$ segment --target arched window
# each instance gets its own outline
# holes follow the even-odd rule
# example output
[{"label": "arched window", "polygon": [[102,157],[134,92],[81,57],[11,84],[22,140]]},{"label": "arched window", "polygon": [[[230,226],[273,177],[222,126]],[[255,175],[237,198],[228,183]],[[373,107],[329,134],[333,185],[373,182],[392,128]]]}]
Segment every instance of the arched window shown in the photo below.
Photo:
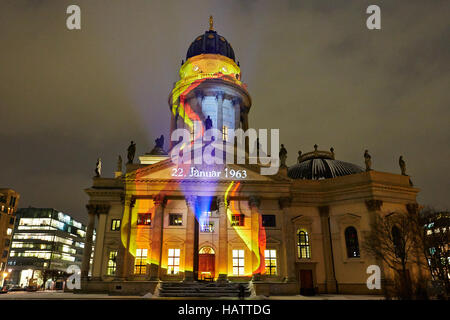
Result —
[{"label": "arched window", "polygon": [[204,246],[206,247],[202,247],[199,251],[199,254],[215,254],[215,252],[213,248],[208,246]]},{"label": "arched window", "polygon": [[359,258],[360,256],[359,246],[357,233],[356,229],[352,226],[345,228],[345,238],[348,258]]},{"label": "arched window", "polygon": [[397,226],[393,226],[392,229],[391,234],[392,232],[392,240],[394,247],[395,253],[397,257],[402,257],[404,250],[402,244],[402,239],[401,232]]},{"label": "arched window", "polygon": [[298,257],[301,259],[310,259],[311,255],[310,247],[309,236],[306,230],[302,229],[301,229],[297,231],[297,237]]}]

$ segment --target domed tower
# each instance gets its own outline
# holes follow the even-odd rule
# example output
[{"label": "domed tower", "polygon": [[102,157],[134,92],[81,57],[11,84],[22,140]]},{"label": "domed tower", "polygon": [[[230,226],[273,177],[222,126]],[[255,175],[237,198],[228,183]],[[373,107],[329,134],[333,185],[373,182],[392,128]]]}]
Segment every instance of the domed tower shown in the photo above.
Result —
[{"label": "domed tower", "polygon": [[203,34],[198,36],[191,44],[187,52],[186,61],[182,65],[179,72],[180,80],[176,82],[169,98],[169,103],[171,114],[171,131],[180,128],[190,129],[191,133],[191,139],[193,139],[194,121],[204,124],[207,117],[211,119],[212,127],[220,130],[225,138],[229,129],[248,129],[248,115],[251,105],[251,98],[247,91],[246,86],[241,80],[241,71],[239,65],[235,61],[235,55],[231,44],[214,30],[212,18],[210,16],[210,29]]}]

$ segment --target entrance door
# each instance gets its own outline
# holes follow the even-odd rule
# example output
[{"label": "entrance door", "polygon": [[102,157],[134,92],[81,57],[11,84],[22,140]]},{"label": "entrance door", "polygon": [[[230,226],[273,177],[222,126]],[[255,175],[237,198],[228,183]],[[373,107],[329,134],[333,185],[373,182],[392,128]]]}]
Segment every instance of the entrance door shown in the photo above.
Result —
[{"label": "entrance door", "polygon": [[312,270],[300,270],[300,293],[301,295],[310,296],[315,294],[314,290],[313,279]]},{"label": "entrance door", "polygon": [[199,270],[198,272],[200,281],[201,280],[207,280],[211,281],[214,279],[215,273],[215,253],[213,249],[209,247],[203,247],[199,252]]}]

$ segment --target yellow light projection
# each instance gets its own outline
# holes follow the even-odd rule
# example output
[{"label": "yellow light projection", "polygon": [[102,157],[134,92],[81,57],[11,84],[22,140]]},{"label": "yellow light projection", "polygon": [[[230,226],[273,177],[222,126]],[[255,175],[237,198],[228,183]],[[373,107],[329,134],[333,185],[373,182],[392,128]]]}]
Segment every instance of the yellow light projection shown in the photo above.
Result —
[{"label": "yellow light projection", "polygon": [[[261,219],[261,215],[258,215],[259,219],[258,223],[259,223],[258,233],[254,233],[251,229],[244,229],[234,226],[233,228],[242,240],[250,252],[256,257],[257,261],[256,268],[254,265],[251,274],[246,274],[246,276],[250,276],[253,274],[258,273],[265,274],[265,267],[264,254],[266,246],[266,236],[264,227],[262,227]],[[240,186],[240,182],[236,183],[233,180],[228,187],[225,194],[225,205],[227,209],[227,217],[230,222],[232,221],[232,216],[236,214],[240,214],[240,211],[237,205],[237,201],[228,201],[229,197],[233,197],[238,191]],[[233,274],[229,274],[230,276]]]},{"label": "yellow light projection", "polygon": [[[121,237],[122,243],[126,248],[129,240],[129,251],[132,256],[135,256],[136,249],[148,249],[148,253],[146,261],[150,264],[151,262],[151,249],[150,245],[151,241],[150,237],[149,228],[145,226],[138,226],[137,223],[139,214],[150,214],[153,221],[154,209],[154,205],[153,200],[149,199],[136,199],[136,201],[130,212],[130,208],[125,208],[123,218],[124,223],[121,229]],[[131,228],[127,227],[131,220]],[[128,234],[127,230],[130,230],[130,234]]]},{"label": "yellow light projection", "polygon": [[[174,116],[178,113],[190,130],[193,130],[193,121],[200,121],[200,117],[193,111],[191,107],[186,101],[186,96],[203,82],[208,79],[220,79],[234,83],[240,86],[247,87],[240,80],[241,76],[240,69],[232,60],[224,56],[216,54],[202,54],[197,56],[192,57],[186,61],[180,69],[180,79],[176,84],[172,92],[172,112]],[[200,138],[203,134],[203,127],[202,129],[194,139]],[[181,148],[183,150],[184,144]]]},{"label": "yellow light projection", "polygon": [[[232,59],[218,54],[202,54],[189,58],[180,69],[180,79],[176,84],[171,95],[172,112],[174,116],[179,115],[183,120],[186,126],[192,130],[194,121],[201,121],[200,117],[189,104],[186,98],[190,92],[209,79],[218,79],[229,82],[246,89],[246,85],[241,82],[241,71]],[[135,172],[126,175],[126,198],[128,199],[132,196],[136,198],[134,206],[126,205],[123,213],[121,233],[121,241],[124,246],[134,258],[136,254],[136,249],[148,249],[146,263],[159,265],[159,261],[152,261],[151,242],[149,227],[137,224],[139,214],[150,214],[153,221],[155,212],[155,204],[153,200],[143,197],[148,197],[148,188],[137,182],[146,172],[142,167]],[[251,228],[242,228],[234,226],[233,228],[251,253],[256,257],[257,265],[252,267],[251,273],[245,276],[250,276],[255,273],[264,273],[265,231],[261,224],[261,216],[259,214],[259,232],[252,232]],[[240,214],[239,201],[230,201],[229,198],[237,195],[241,183],[232,181],[228,186],[225,195],[225,201],[228,219],[230,223],[234,214]],[[167,188],[168,183],[173,184],[173,180],[158,185],[159,192],[163,192],[167,195],[168,189],[174,190],[173,186]],[[168,259],[161,259],[161,268],[168,268]],[[205,128],[201,128],[194,140],[202,137]],[[184,264],[180,263],[179,273],[186,271],[181,268]]]}]

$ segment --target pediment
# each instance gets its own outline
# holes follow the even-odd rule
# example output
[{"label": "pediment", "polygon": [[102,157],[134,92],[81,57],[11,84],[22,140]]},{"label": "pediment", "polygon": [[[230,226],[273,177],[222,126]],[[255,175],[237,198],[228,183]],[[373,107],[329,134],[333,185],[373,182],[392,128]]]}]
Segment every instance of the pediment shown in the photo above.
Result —
[{"label": "pediment", "polygon": [[176,236],[172,236],[169,238],[164,240],[165,245],[166,244],[169,243],[174,244],[178,244],[180,245],[184,243],[184,239],[181,238]]},{"label": "pediment", "polygon": [[244,242],[243,239],[242,239],[239,237],[234,237],[230,239],[229,240],[228,242],[232,244],[242,244]]},{"label": "pediment", "polygon": [[298,224],[312,224],[313,220],[312,217],[307,216],[303,215],[299,215],[291,219],[292,222]]},{"label": "pediment", "polygon": [[339,223],[350,224],[356,224],[360,222],[361,218],[361,216],[354,214],[349,213],[345,213],[338,216],[337,215],[337,220]]},{"label": "pediment", "polygon": [[279,240],[272,237],[268,237],[266,240],[266,243],[275,244],[281,244],[281,242]]}]

